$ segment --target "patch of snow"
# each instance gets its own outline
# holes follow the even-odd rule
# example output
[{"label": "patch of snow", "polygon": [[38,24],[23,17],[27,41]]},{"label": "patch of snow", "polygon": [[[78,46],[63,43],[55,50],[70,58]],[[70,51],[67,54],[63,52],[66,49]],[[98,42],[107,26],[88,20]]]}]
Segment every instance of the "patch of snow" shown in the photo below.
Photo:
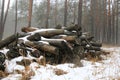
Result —
[{"label": "patch of snow", "polygon": [[21,74],[10,74],[10,75],[3,79],[1,80],[21,80],[22,76]]},{"label": "patch of snow", "polygon": [[23,37],[19,38],[19,40],[23,40],[24,42],[28,41],[27,37],[31,36],[30,35]]},{"label": "patch of snow", "polygon": [[10,49],[2,48],[4,49],[0,50],[0,52],[4,53],[5,55],[9,50]]},{"label": "patch of snow", "polygon": [[53,30],[57,30],[52,28],[50,29],[39,29],[32,32],[28,32],[32,35],[39,32],[47,31],[50,30],[48,31]]},{"label": "patch of snow", "polygon": [[[102,49],[107,51],[111,53],[104,56],[105,58],[104,60],[96,62],[89,61],[82,59],[84,60],[81,60],[82,65],[83,63],[83,67],[75,67],[75,65],[73,64],[68,63],[56,65],[52,65],[46,64],[46,66],[41,65],[36,62],[31,63],[29,67],[30,67],[30,71],[31,70],[36,74],[30,77],[31,79],[29,80],[116,80],[120,79],[120,48],[118,47],[114,47],[116,48],[102,48]],[[21,74],[17,74],[16,72],[16,75],[14,71],[17,70],[25,71],[25,70],[24,66],[23,66],[16,64],[16,61],[19,61],[23,59],[23,57],[19,57],[12,60],[8,61],[6,61],[6,65],[7,65],[6,71],[10,73],[14,73],[15,74],[11,74],[7,77],[2,80],[21,80],[19,79],[23,76]],[[55,72],[55,69],[59,69],[68,73],[65,74],[57,75]],[[28,58],[30,59],[29,56]]]}]

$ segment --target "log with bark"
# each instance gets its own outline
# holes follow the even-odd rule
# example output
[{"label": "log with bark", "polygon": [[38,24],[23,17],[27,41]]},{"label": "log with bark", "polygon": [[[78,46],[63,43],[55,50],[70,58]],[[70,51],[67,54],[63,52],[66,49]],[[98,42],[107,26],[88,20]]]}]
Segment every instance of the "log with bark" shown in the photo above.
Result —
[{"label": "log with bark", "polygon": [[69,31],[73,31],[73,30],[77,31],[81,31],[81,27],[80,27],[76,24],[74,25],[72,25],[68,27],[66,27],[62,28]]},{"label": "log with bark", "polygon": [[64,47],[62,48],[66,47],[64,46],[65,42],[65,40],[61,39],[60,39],[42,39],[42,41],[46,41],[47,42],[51,45],[56,46],[60,48]]},{"label": "log with bark", "polygon": [[[45,30],[40,30],[34,33],[37,33],[34,35],[41,36],[48,38],[52,37],[56,35],[64,34],[64,29],[43,29]],[[34,36],[33,34],[32,37]]]},{"label": "log with bark", "polygon": [[101,51],[101,48],[99,47],[95,47],[91,46],[93,47],[83,47],[87,50],[92,50],[97,51]]},{"label": "log with bark", "polygon": [[26,33],[31,32],[32,32],[38,29],[39,28],[31,27],[23,27],[21,30],[21,31]]},{"label": "log with bark", "polygon": [[[57,63],[74,62],[75,58],[79,57],[81,59],[85,57],[85,53],[87,52],[92,54],[93,55],[98,55],[94,53],[101,51],[101,49],[102,43],[97,42],[93,40],[95,38],[88,33],[84,33],[81,31],[81,27],[79,27],[76,25],[71,25],[71,26],[63,28],[60,26],[57,27],[57,29],[41,29],[29,27],[27,28],[22,28],[22,31],[25,32],[25,35],[15,34],[9,37],[8,38],[1,41],[0,42],[0,49],[8,46],[9,51],[8,51],[6,55],[8,59],[12,59],[21,56],[25,56],[26,58],[29,53],[32,57],[39,58],[41,57],[39,56],[44,56],[46,59],[47,63],[51,63],[52,64]],[[23,37],[24,38],[19,38],[19,37]],[[26,35],[27,33],[27,37]]]},{"label": "log with bark", "polygon": [[26,44],[25,45],[30,47],[35,48],[44,52],[47,52],[57,55],[59,54],[59,49],[57,47],[51,46],[51,45],[40,42],[32,42],[28,41],[24,43]]},{"label": "log with bark", "polygon": [[0,49],[8,45],[18,39],[18,38],[26,36],[26,34],[22,34],[16,33],[18,34],[14,34],[10,36],[5,39],[0,41]]},{"label": "log with bark", "polygon": [[[92,45],[90,46],[102,47],[102,43],[96,42],[90,42],[88,43]],[[86,46],[87,44],[87,42],[83,41],[81,44],[81,46]]]},{"label": "log with bark", "polygon": [[39,35],[44,37],[48,38],[52,37],[56,35],[64,34],[64,30],[62,29],[55,29],[49,30],[49,29],[45,31],[42,31],[38,32]]},{"label": "log with bark", "polygon": [[35,34],[28,37],[27,38],[28,40],[33,41],[40,41],[41,39],[41,37],[39,33],[35,33]]},{"label": "log with bark", "polygon": [[67,41],[68,42],[75,42],[75,41],[77,37],[78,36],[70,36],[62,35],[64,36],[61,35],[57,35],[59,36],[55,36],[51,38],[58,39],[62,39]]},{"label": "log with bark", "polygon": [[4,62],[6,58],[4,53],[0,52],[0,64],[2,65]]}]

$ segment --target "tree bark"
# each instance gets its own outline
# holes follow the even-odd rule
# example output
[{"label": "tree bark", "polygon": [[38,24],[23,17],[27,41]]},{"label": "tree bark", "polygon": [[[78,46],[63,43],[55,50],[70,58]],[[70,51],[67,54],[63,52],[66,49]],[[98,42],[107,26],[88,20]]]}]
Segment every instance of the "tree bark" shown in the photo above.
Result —
[{"label": "tree bark", "polygon": [[51,45],[56,46],[60,48],[65,48],[65,46],[63,46],[67,43],[62,39],[43,39],[42,41],[50,42],[48,43]]},{"label": "tree bark", "polygon": [[20,29],[22,30],[21,31],[26,33],[35,31],[36,29],[37,31],[37,28],[31,27],[24,27]]},{"label": "tree bark", "polygon": [[51,30],[47,29],[49,30],[46,29],[46,31],[42,31],[38,32],[37,33],[41,36],[48,38],[52,37],[56,35],[64,34],[64,30],[62,29],[55,29]]},{"label": "tree bark", "polygon": [[54,36],[53,38],[57,39],[61,39],[65,40],[69,42],[75,42],[75,41],[77,37],[78,36]]},{"label": "tree bark", "polygon": [[68,5],[68,1],[66,0],[65,1],[64,6],[65,4],[64,11],[64,25],[66,28],[67,24],[67,13]]},{"label": "tree bark", "polygon": [[24,37],[25,35],[18,34],[14,34],[5,39],[0,41],[0,49],[8,45],[16,40],[21,37]]},{"label": "tree bark", "polygon": [[82,1],[84,0],[79,0],[78,9],[78,26],[81,27],[82,25]]},{"label": "tree bark", "polygon": [[58,9],[57,11],[58,7],[58,0],[55,0],[55,26],[57,26],[57,17]]},{"label": "tree bark", "polygon": [[46,19],[46,24],[45,22],[46,26],[44,27],[48,28],[49,26],[49,21],[50,9],[50,0],[47,0],[47,6]]},{"label": "tree bark", "polygon": [[3,26],[5,25],[8,13],[9,10],[10,0],[8,0],[7,8],[5,13],[5,17],[3,23],[4,21]]},{"label": "tree bark", "polygon": [[29,10],[28,23],[28,27],[31,27],[32,13],[33,0],[29,0]]},{"label": "tree bark", "polygon": [[29,46],[33,48],[35,48],[44,52],[48,52],[52,54],[57,55],[59,54],[59,49],[56,47],[46,44],[45,44],[41,42],[32,42],[28,41],[24,43],[26,44],[25,45]]},{"label": "tree bark", "polygon": [[15,35],[17,31],[17,0],[16,0],[15,7],[15,33],[14,31]]},{"label": "tree bark", "polygon": [[6,1],[2,0],[2,9],[1,14],[0,27],[0,40],[2,40],[3,36],[3,31],[4,33],[3,29],[4,30],[3,22],[4,16],[4,8],[5,2]]},{"label": "tree bark", "polygon": [[33,41],[40,41],[41,39],[41,35],[40,37],[39,33],[35,33],[35,34],[28,37],[27,38],[28,40]]}]

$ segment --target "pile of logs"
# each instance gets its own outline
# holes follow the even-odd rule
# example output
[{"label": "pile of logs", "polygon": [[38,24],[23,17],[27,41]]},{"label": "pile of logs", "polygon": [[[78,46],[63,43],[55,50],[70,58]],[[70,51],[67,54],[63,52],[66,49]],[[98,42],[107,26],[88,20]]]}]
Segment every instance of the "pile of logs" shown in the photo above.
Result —
[{"label": "pile of logs", "polygon": [[[91,53],[95,56],[98,55],[97,52],[101,51],[100,47],[101,49],[102,44],[93,40],[94,38],[94,37],[90,35],[90,34],[86,32],[87,33],[82,32],[81,27],[78,27],[77,25],[73,25],[68,27],[63,27],[57,26],[56,29],[39,29],[31,27],[25,27],[20,31],[24,32],[24,34],[20,34],[18,33],[11,36],[1,41],[0,42],[0,49],[4,48],[5,47],[9,49],[10,50],[6,53],[6,60],[7,59],[11,60],[12,59],[20,56],[24,56],[26,57],[29,55],[33,56],[31,57],[39,58],[40,56],[44,56],[46,60],[47,63],[54,64],[54,63],[56,64],[68,62],[72,62],[74,59],[76,55],[80,57],[80,59],[84,58],[87,53]],[[5,57],[3,58],[1,58],[1,54],[0,56],[0,61],[4,62],[5,61],[1,59],[4,59],[5,59]],[[1,62],[0,64],[2,64]]]}]

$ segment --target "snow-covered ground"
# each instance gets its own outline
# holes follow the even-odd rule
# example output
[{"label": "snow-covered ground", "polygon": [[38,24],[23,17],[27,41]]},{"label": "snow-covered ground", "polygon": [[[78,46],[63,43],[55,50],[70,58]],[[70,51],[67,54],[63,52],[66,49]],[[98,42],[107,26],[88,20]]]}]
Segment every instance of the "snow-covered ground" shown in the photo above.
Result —
[{"label": "snow-covered ground", "polygon": [[[46,66],[41,65],[35,62],[31,63],[30,66],[25,67],[20,65],[16,64],[16,61],[19,61],[26,57],[21,57],[10,60],[12,61],[7,61],[5,62],[7,67],[6,70],[6,72],[11,73],[6,77],[1,80],[4,80],[36,80],[120,80],[120,47],[114,47],[112,48],[104,48],[102,49],[106,51],[111,53],[103,56],[103,60],[95,62],[93,61],[82,60],[80,61],[83,65],[83,67],[78,67],[73,64],[68,63],[56,65],[52,65],[46,64]],[[1,51],[4,52],[6,52],[6,50]]]}]

